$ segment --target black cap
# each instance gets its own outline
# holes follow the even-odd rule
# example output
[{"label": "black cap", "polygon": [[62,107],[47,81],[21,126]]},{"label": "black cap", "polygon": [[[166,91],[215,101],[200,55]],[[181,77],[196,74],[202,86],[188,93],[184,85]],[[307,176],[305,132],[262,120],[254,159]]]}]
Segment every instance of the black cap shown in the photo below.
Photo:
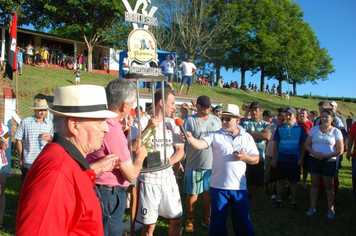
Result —
[{"label": "black cap", "polygon": [[273,116],[275,116],[270,110],[266,110],[263,112],[263,116],[275,117]]},{"label": "black cap", "polygon": [[249,107],[250,109],[253,108],[258,108],[262,109],[260,103],[257,101],[255,101],[251,103]]},{"label": "black cap", "polygon": [[198,98],[196,103],[203,107],[209,107],[211,106],[211,102],[209,97],[204,95],[203,95],[199,97]]},{"label": "black cap", "polygon": [[287,107],[285,111],[285,112],[289,112],[291,114],[297,114],[297,112],[295,108],[293,107]]},{"label": "black cap", "polygon": [[215,111],[219,112],[223,110],[222,106],[218,105],[214,108],[214,112]]}]

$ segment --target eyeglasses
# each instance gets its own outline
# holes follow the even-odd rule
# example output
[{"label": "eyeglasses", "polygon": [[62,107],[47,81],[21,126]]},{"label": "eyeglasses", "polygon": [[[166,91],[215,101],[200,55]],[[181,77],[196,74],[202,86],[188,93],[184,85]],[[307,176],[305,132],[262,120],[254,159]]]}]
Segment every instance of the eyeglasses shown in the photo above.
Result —
[{"label": "eyeglasses", "polygon": [[221,117],[221,121],[223,122],[224,120],[228,122],[232,121],[231,120],[231,117]]}]

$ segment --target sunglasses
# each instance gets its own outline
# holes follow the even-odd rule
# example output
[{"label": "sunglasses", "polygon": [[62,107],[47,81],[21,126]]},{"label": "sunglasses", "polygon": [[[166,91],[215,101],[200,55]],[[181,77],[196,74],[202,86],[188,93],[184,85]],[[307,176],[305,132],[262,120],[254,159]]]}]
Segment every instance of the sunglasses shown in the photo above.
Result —
[{"label": "sunglasses", "polygon": [[231,117],[221,117],[221,121],[223,122],[224,120],[228,122],[232,121],[231,120]]}]

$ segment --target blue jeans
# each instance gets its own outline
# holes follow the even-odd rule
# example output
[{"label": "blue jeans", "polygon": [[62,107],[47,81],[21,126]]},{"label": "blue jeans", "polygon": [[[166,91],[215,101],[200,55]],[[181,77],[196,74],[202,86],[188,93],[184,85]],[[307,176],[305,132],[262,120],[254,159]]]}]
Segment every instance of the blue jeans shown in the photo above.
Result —
[{"label": "blue jeans", "polygon": [[210,186],[211,200],[211,217],[210,222],[209,235],[214,236],[218,235],[221,236],[227,236],[226,221],[228,213],[228,208],[231,207],[231,216],[233,228],[235,235],[239,235],[243,236],[250,235],[255,235],[252,225],[249,218],[249,203],[247,190],[227,190],[217,189]]},{"label": "blue jeans", "polygon": [[353,196],[356,200],[356,157],[352,157],[352,176],[353,192]]},{"label": "blue jeans", "polygon": [[108,190],[108,187],[101,185],[96,185],[95,191],[99,199],[100,204],[102,209],[104,234],[106,236],[111,236],[115,235],[120,236],[122,235],[123,227],[123,220],[124,212],[126,204],[126,192],[127,188],[122,187],[118,186],[112,187],[112,190]]}]

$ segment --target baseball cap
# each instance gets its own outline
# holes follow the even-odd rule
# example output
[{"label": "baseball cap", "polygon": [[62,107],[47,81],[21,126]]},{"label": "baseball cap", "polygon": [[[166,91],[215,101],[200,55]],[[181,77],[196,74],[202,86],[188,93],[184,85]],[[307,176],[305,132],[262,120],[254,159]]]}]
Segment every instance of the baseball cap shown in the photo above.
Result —
[{"label": "baseball cap", "polygon": [[223,110],[222,106],[218,105],[214,108],[214,110],[219,112]]},{"label": "baseball cap", "polygon": [[337,103],[335,101],[331,101],[330,104],[331,106],[336,107],[337,107]]},{"label": "baseball cap", "polygon": [[209,107],[211,106],[211,102],[209,97],[204,95],[203,95],[199,97],[198,98],[196,103],[203,107]]},{"label": "baseball cap", "polygon": [[263,112],[263,116],[275,117],[273,116],[275,116],[270,110],[266,110]]},{"label": "baseball cap", "polygon": [[261,106],[260,103],[257,101],[255,101],[251,103],[250,104],[249,108],[251,109],[252,108],[260,108],[261,110]]},{"label": "baseball cap", "polygon": [[291,114],[297,114],[296,109],[292,107],[287,107],[285,111],[285,112],[289,112]]}]

